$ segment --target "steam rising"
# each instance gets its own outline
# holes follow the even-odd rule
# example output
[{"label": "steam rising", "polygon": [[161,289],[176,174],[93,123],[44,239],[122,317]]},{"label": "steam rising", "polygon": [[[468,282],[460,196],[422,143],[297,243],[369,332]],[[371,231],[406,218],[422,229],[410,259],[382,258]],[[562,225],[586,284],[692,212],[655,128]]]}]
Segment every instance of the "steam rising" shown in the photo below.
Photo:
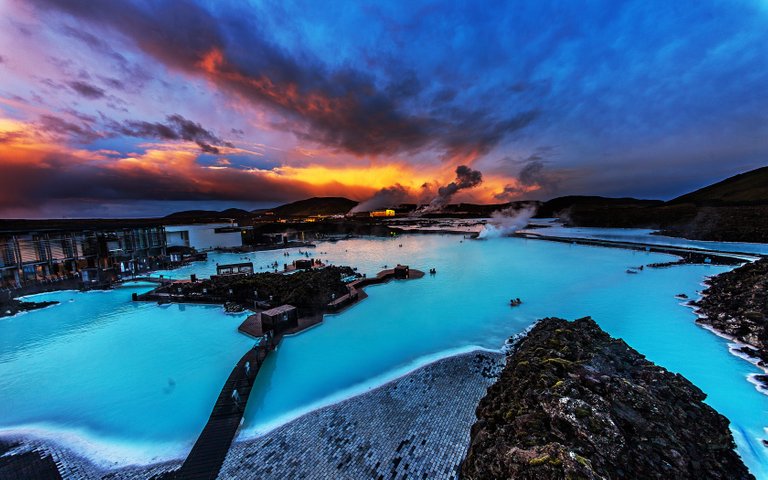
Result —
[{"label": "steam rising", "polygon": [[409,197],[409,191],[400,184],[396,184],[389,187],[383,188],[367,200],[362,202],[350,210],[349,214],[361,212],[367,212],[387,207],[393,207],[406,202]]},{"label": "steam rising", "polygon": [[428,213],[442,210],[449,203],[452,196],[460,190],[472,188],[482,183],[482,173],[465,165],[461,165],[456,168],[456,179],[447,185],[443,186],[438,189],[438,195],[425,207],[419,213]]},{"label": "steam rising", "polygon": [[520,208],[513,206],[506,209],[494,212],[491,218],[477,237],[482,239],[489,238],[494,238],[511,235],[520,230],[526,227],[529,221],[536,213],[537,208],[533,204]]}]

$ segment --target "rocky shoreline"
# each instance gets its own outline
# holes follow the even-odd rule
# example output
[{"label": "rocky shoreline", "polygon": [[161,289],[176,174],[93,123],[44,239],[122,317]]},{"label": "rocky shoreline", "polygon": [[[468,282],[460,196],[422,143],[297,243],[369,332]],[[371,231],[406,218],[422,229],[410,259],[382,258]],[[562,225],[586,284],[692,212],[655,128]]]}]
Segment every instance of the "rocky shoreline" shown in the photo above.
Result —
[{"label": "rocky shoreline", "polygon": [[[743,344],[736,349],[737,353],[746,357],[768,373],[768,258],[763,258],[706,280],[707,288],[700,299],[688,303],[695,308],[698,315],[697,323],[703,325],[728,338]],[[760,383],[763,389],[768,389],[768,375],[755,375],[755,380]]]},{"label": "rocky shoreline", "polygon": [[57,301],[49,301],[37,302],[23,301],[15,299],[11,299],[0,303],[0,318],[13,316],[20,313],[45,308],[60,303]]},{"label": "rocky shoreline", "polygon": [[559,478],[688,478],[743,479],[753,478],[736,452],[728,420],[703,402],[705,394],[683,377],[651,363],[621,340],[613,339],[588,318],[570,322],[549,317],[535,325],[528,334],[514,345],[499,379],[480,402],[468,454],[462,465],[461,478],[476,480],[504,478],[546,479]]}]

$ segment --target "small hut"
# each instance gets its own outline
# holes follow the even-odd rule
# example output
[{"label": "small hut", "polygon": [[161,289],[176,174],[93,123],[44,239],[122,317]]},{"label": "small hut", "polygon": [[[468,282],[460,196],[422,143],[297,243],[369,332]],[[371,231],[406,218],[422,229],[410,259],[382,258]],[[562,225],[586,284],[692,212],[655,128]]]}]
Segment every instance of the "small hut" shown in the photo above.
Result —
[{"label": "small hut", "polygon": [[217,265],[217,276],[236,275],[248,275],[253,274],[254,270],[252,261],[247,263],[225,264]]},{"label": "small hut", "polygon": [[301,270],[307,270],[312,269],[313,265],[313,263],[312,259],[299,259],[294,261],[294,265],[296,269]]},{"label": "small hut", "polygon": [[270,330],[274,331],[274,333],[281,333],[287,330],[298,326],[298,310],[292,305],[286,304],[261,312],[262,327],[265,331]]},{"label": "small hut", "polygon": [[402,265],[398,264],[394,269],[394,278],[399,279],[405,279],[409,278],[410,274],[409,270],[409,266],[405,265]]}]

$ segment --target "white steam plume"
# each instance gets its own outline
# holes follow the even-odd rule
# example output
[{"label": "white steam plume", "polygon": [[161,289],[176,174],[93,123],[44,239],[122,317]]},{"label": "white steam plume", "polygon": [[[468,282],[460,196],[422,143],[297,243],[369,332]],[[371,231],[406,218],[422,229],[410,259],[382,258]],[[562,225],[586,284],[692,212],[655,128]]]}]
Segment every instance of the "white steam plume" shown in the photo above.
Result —
[{"label": "white steam plume", "polygon": [[362,202],[350,210],[349,214],[354,214],[360,212],[367,212],[387,207],[394,207],[406,202],[410,195],[409,191],[404,187],[398,183],[380,190],[370,198]]},{"label": "white steam plume", "polygon": [[530,205],[520,208],[513,206],[493,213],[490,219],[478,236],[481,239],[494,238],[511,235],[520,230],[525,228],[530,220],[536,213],[537,209],[535,205]]}]

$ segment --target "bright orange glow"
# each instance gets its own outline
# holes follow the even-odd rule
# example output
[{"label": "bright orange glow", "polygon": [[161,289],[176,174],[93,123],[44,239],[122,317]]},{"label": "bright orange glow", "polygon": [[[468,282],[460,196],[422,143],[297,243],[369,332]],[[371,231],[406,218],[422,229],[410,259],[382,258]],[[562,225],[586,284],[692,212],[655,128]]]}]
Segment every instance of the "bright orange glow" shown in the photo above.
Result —
[{"label": "bright orange glow", "polygon": [[432,181],[431,177],[416,172],[408,165],[390,163],[388,164],[359,167],[328,167],[320,165],[312,165],[304,167],[298,167],[286,166],[274,169],[271,173],[277,178],[292,179],[314,184],[327,184],[334,183],[349,186],[367,187],[373,189],[379,189],[399,183],[406,187],[418,187],[426,181]]},{"label": "bright orange glow", "polygon": [[209,75],[218,79],[228,81],[235,85],[250,90],[282,107],[310,117],[331,117],[339,109],[351,107],[354,102],[350,99],[330,99],[316,92],[300,92],[295,83],[277,84],[265,75],[257,77],[251,77],[244,75],[228,65],[222,51],[216,48],[209,51],[196,65]]},{"label": "bright orange glow", "polygon": [[[411,164],[401,159],[368,161],[342,156],[329,151],[299,148],[295,150],[300,157],[312,163],[249,170],[233,166],[229,159],[222,157],[213,165],[200,163],[200,148],[192,142],[156,142],[139,145],[139,152],[124,154],[107,150],[92,151],[74,148],[54,140],[36,124],[0,117],[0,141],[2,145],[1,167],[5,168],[6,178],[0,178],[0,203],[15,205],[29,190],[39,184],[41,178],[80,179],[83,173],[93,175],[94,181],[111,181],[115,189],[133,189],[137,186],[150,185],[148,192],[170,192],[183,198],[193,197],[231,199],[268,198],[276,193],[281,198],[305,198],[311,196],[343,196],[364,201],[380,189],[399,184],[409,192],[411,202],[429,202],[438,187],[454,180],[456,164],[441,163],[428,166]],[[488,174],[478,187],[459,191],[452,202],[501,203],[510,198],[497,196],[508,185],[523,196],[539,187],[518,185],[514,179],[501,175]],[[223,147],[222,151],[241,153],[247,150]],[[209,63],[216,65],[216,56],[211,54]]]},{"label": "bright orange glow", "polygon": [[220,49],[214,48],[207,53],[200,61],[198,64],[199,67],[206,71],[210,73],[215,73],[224,63],[224,58],[223,54]]}]

